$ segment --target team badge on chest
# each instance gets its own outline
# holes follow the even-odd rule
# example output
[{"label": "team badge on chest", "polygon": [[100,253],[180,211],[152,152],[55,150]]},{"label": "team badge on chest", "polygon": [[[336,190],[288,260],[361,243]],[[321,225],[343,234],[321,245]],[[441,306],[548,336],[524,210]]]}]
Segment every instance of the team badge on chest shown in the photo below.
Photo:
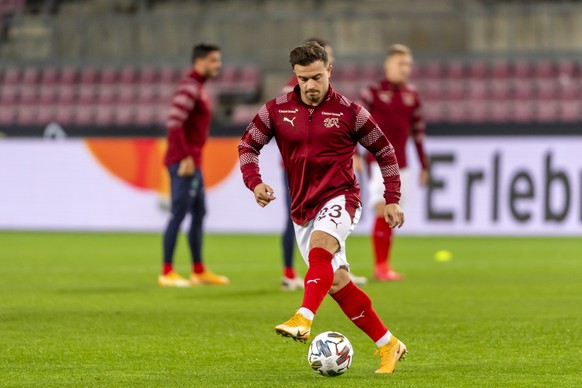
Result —
[{"label": "team badge on chest", "polygon": [[331,128],[335,126],[335,127],[339,128],[339,118],[334,117],[332,118],[326,118],[323,122],[325,127],[327,128]]},{"label": "team badge on chest", "polygon": [[414,96],[410,93],[402,93],[402,98],[403,104],[410,107],[414,105]]},{"label": "team badge on chest", "polygon": [[378,93],[378,95],[379,99],[386,104],[388,104],[391,102],[392,96],[392,92],[390,91],[382,91]]}]

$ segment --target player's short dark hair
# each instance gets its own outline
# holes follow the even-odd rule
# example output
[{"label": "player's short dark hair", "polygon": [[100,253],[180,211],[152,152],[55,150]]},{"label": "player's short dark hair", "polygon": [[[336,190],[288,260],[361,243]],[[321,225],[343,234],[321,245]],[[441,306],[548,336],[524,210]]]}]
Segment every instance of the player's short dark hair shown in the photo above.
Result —
[{"label": "player's short dark hair", "polygon": [[389,48],[387,52],[387,57],[390,57],[394,55],[401,54],[408,55],[412,55],[412,52],[410,48],[402,44],[394,44],[389,47]]},{"label": "player's short dark hair", "polygon": [[289,59],[292,69],[295,65],[306,66],[318,61],[322,61],[327,67],[328,63],[328,56],[326,51],[320,44],[315,41],[310,41],[294,48],[289,55]]},{"label": "player's short dark hair", "polygon": [[192,50],[192,54],[191,59],[193,64],[197,59],[202,59],[212,52],[219,51],[221,51],[220,50],[219,46],[213,44],[209,44],[202,43],[195,45]]},{"label": "player's short dark hair", "polygon": [[331,44],[327,41],[323,39],[317,37],[313,37],[304,41],[304,43],[311,42],[315,42],[319,44],[321,46],[325,48],[327,46],[331,46]]}]

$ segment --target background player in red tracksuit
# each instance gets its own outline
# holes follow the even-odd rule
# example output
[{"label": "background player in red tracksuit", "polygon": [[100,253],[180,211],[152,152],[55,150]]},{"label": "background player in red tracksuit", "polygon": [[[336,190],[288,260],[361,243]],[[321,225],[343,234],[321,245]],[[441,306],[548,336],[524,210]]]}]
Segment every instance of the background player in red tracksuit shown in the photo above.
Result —
[{"label": "background player in red tracksuit", "polygon": [[[295,233],[292,219],[291,218],[291,199],[288,186],[286,173],[284,171],[284,184],[286,189],[285,196],[287,211],[287,220],[282,237],[282,242],[284,265],[282,284],[282,290],[287,291],[297,290],[303,288],[303,279],[296,275],[293,264],[293,260],[295,243]],[[333,48],[329,42],[319,38],[311,38],[303,42],[316,42],[325,49],[328,56],[328,62],[333,67],[334,61]],[[281,93],[286,94],[292,91],[298,84],[296,75],[293,75],[283,89]],[[355,284],[360,285],[367,283],[367,277],[357,276],[350,272],[350,277]]]},{"label": "background player in red tracksuit", "polygon": [[[409,173],[407,169],[408,164],[405,150],[410,134],[413,137],[421,167],[420,184],[424,186],[428,180],[427,158],[424,149],[425,123],[423,119],[421,102],[417,90],[407,82],[412,69],[413,61],[410,49],[404,45],[396,44],[389,48],[385,62],[386,78],[378,83],[363,89],[361,97],[362,101],[394,147],[399,166],[402,185],[401,191],[404,201],[409,187]],[[392,243],[392,230],[385,221],[383,216],[382,179],[378,165],[374,160],[372,154],[367,155],[370,165],[370,180],[369,185],[370,205],[374,207],[377,216],[374,227],[372,237],[375,256],[375,278],[382,281],[401,280],[402,275],[392,270],[389,261],[390,251]]]},{"label": "background player in red tracksuit", "polygon": [[265,103],[248,127],[239,144],[240,165],[245,185],[254,193],[256,202],[263,208],[276,198],[273,189],[262,181],[259,169],[259,152],[274,136],[281,154],[287,175],[292,201],[291,212],[299,248],[308,267],[302,305],[293,317],[275,328],[277,333],[304,342],[310,337],[312,321],[326,294],[330,294],[350,320],[369,336],[379,346],[380,366],[376,373],[392,373],[397,363],[406,353],[406,348],[384,325],[374,310],[370,298],[350,280],[345,244],[346,239],[357,223],[361,214],[359,188],[353,169],[353,156],[358,142],[373,154],[381,167],[385,188],[385,218],[392,227],[401,227],[405,218],[398,204],[400,183],[398,167],[393,147],[366,110],[333,90],[329,84],[332,67],[329,63],[325,49],[315,42],[308,42],[290,52],[290,61],[299,83],[295,90]]},{"label": "background player in red tracksuit", "polygon": [[[229,280],[223,276],[219,276],[205,269],[202,258],[203,220],[206,210],[203,178],[201,170],[202,162],[202,150],[208,137],[211,118],[211,107],[204,88],[205,80],[218,76],[221,66],[221,54],[218,46],[203,44],[193,47],[192,60],[192,69],[181,81],[172,100],[172,105],[167,122],[168,146],[165,161],[171,180],[171,217],[166,229],[163,242],[163,268],[158,280],[160,286],[169,286],[184,287],[200,284],[226,284]],[[175,272],[173,266],[173,257],[180,226],[187,212],[191,212],[191,223],[188,236],[192,262],[192,273],[189,280],[182,277]]]}]

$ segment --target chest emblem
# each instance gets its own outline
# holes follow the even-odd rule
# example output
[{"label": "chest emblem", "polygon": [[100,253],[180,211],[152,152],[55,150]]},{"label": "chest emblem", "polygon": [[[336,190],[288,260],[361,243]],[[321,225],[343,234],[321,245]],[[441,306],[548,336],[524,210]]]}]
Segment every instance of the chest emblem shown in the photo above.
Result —
[{"label": "chest emblem", "polygon": [[405,105],[410,107],[414,105],[414,96],[410,93],[402,93],[402,100],[404,104]]},{"label": "chest emblem", "polygon": [[284,117],[283,120],[285,122],[289,122],[294,128],[294,121],[296,118],[297,117],[293,117],[292,119],[287,118],[289,117]]},{"label": "chest emblem", "polygon": [[330,117],[332,118],[326,118],[323,122],[325,127],[327,128],[331,128],[335,126],[335,127],[339,128],[339,118],[335,117]]},{"label": "chest emblem", "polygon": [[381,101],[387,104],[388,104],[391,102],[392,96],[392,92],[390,91],[383,91],[378,93],[378,96]]}]

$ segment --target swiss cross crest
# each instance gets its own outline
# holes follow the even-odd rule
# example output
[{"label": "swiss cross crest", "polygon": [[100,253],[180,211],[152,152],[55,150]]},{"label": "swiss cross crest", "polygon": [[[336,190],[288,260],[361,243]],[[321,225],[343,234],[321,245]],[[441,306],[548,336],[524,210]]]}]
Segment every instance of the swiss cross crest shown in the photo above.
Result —
[{"label": "swiss cross crest", "polygon": [[323,123],[326,128],[331,128],[335,126],[335,127],[339,128],[339,118],[334,117],[332,118],[326,118]]},{"label": "swiss cross crest", "polygon": [[382,91],[378,93],[379,99],[383,102],[387,104],[391,103],[392,93],[391,91]]},{"label": "swiss cross crest", "polygon": [[402,93],[402,100],[404,105],[409,106],[409,107],[414,105],[414,97],[412,93]]}]

